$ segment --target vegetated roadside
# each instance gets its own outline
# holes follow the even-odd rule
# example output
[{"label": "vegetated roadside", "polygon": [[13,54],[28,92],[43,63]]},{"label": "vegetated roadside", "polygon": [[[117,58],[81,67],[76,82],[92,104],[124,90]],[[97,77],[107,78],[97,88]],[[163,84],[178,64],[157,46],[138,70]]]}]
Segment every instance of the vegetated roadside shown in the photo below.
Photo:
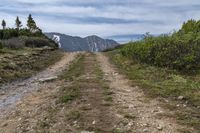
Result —
[{"label": "vegetated roadside", "polygon": [[6,22],[7,21],[3,20],[4,25],[2,30],[0,30],[0,84],[1,84],[21,78],[25,78],[47,67],[48,66],[53,64],[61,58],[63,54],[62,52],[58,50],[58,45],[54,41],[49,39],[43,34],[42,30],[38,27],[36,23],[33,19],[31,15],[29,15],[27,22],[27,28],[22,28],[21,22],[17,16],[16,23],[16,28],[7,28],[6,26]]},{"label": "vegetated roadside", "polygon": [[58,61],[63,55],[63,53],[59,50],[52,49],[46,48],[24,48],[22,49],[14,50],[8,49],[4,49],[0,50],[0,84],[2,84],[11,81],[21,78],[25,78],[29,77],[37,72],[42,70],[50,65],[51,65]]},{"label": "vegetated roadside", "polygon": [[26,132],[37,132],[37,126],[43,123],[43,120],[45,116],[47,119],[46,112],[51,113],[47,111],[51,110],[51,108],[58,107],[57,100],[59,88],[63,85],[63,81],[57,77],[62,74],[63,70],[67,69],[71,63],[77,57],[77,53],[65,53],[61,60],[60,60],[53,65],[31,77],[27,79],[20,81],[13,82],[12,84],[8,84],[4,86],[0,89],[0,133]]},{"label": "vegetated roadside", "polygon": [[198,26],[200,23],[200,21],[191,20],[186,23],[184,23],[183,28],[178,32],[171,35],[167,35],[156,37],[151,36],[147,36],[144,40],[137,42],[130,43],[124,46],[113,51],[107,53],[110,57],[111,61],[117,65],[121,71],[127,75],[131,79],[133,84],[140,86],[143,90],[148,96],[160,98],[163,102],[164,107],[168,108],[176,113],[170,117],[176,117],[178,122],[187,126],[192,127],[198,131],[200,131],[200,89],[199,58],[199,50],[200,46],[199,41],[199,33]]}]

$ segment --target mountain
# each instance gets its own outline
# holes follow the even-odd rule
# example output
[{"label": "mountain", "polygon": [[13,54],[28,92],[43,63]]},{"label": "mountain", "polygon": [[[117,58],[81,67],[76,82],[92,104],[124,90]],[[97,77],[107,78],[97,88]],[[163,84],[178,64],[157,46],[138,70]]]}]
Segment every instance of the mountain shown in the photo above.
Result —
[{"label": "mountain", "polygon": [[52,39],[59,44],[60,48],[61,48],[67,51],[86,51],[97,52],[112,48],[116,47],[116,46],[120,45],[120,44],[113,40],[107,39],[103,39],[97,36],[93,35],[94,36],[89,36],[84,38],[71,36],[63,34],[57,33],[45,33],[45,35],[51,39]]}]

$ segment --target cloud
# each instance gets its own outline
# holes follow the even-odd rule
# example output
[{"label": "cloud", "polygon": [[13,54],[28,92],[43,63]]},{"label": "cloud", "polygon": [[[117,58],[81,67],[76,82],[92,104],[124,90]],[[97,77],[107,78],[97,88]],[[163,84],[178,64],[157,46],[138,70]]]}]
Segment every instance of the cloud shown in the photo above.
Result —
[{"label": "cloud", "polygon": [[150,32],[154,34],[168,33],[175,29],[179,29],[184,21],[186,21],[191,18],[196,19],[200,18],[200,0],[175,0],[177,1],[171,0],[125,0],[121,1],[117,0],[54,0],[12,0],[6,1],[0,0],[0,20],[6,19],[7,23],[10,27],[14,27],[14,20],[16,16],[20,17],[26,26],[26,19],[29,13],[31,13],[38,24],[44,31],[50,31],[59,32],[67,34],[74,35],[85,36],[93,34],[99,35],[105,37],[112,36],[116,36],[134,34],[142,34],[146,32]]}]

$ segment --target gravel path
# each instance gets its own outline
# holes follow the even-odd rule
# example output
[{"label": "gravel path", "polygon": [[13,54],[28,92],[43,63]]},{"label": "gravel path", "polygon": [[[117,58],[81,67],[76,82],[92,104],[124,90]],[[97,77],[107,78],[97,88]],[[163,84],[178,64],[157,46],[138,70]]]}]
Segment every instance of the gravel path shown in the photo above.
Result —
[{"label": "gravel path", "polygon": [[[119,73],[116,67],[110,63],[108,57],[101,53],[92,54],[90,53],[83,53],[84,57],[84,61],[78,66],[84,66],[80,76],[76,77],[74,81],[56,80],[58,75],[61,75],[63,70],[67,68],[72,61],[76,58],[77,53],[66,53],[64,57],[59,62],[34,76],[23,81],[17,81],[1,87],[0,92],[0,133],[11,133],[28,132],[32,133],[39,132],[49,132],[90,133],[108,133],[112,132],[121,133],[177,133],[181,130],[188,128],[177,124],[175,119],[168,116],[173,116],[173,112],[162,108],[159,100],[147,98],[141,89],[137,86],[133,86],[127,78]],[[76,99],[68,103],[58,103],[58,97],[60,94],[61,88],[68,87],[73,84],[78,86],[80,96]],[[78,112],[78,115],[73,113],[71,112]],[[103,73],[103,78],[101,74],[101,69]],[[66,114],[71,114],[75,116],[68,115]],[[74,116],[77,120],[73,118]]]},{"label": "gravel path", "polygon": [[51,66],[45,70],[39,73],[32,77],[25,80],[20,81],[16,81],[0,87],[0,117],[6,115],[4,114],[8,112],[8,110],[15,106],[17,102],[18,102],[26,95],[30,93],[35,90],[37,90],[43,88],[48,84],[43,81],[53,80],[57,78],[57,76],[61,74],[61,73],[66,67],[70,62],[74,60],[76,53],[65,53],[65,54],[62,59],[55,64],[56,65]]},{"label": "gravel path", "polygon": [[119,117],[125,114],[131,114],[132,117],[135,117],[135,121],[133,125],[134,125],[132,131],[138,133],[146,132],[151,133],[177,133],[179,129],[182,129],[183,127],[177,124],[175,119],[167,117],[166,114],[168,114],[173,113],[168,110],[162,109],[158,100],[154,99],[148,99],[144,94],[141,89],[137,86],[131,86],[129,80],[122,75],[117,72],[117,70],[114,65],[110,64],[109,60],[106,56],[101,53],[99,53],[98,55],[97,53],[97,58],[105,75],[103,76],[110,82],[110,86],[115,94],[115,98],[116,108],[120,113],[119,113]]}]

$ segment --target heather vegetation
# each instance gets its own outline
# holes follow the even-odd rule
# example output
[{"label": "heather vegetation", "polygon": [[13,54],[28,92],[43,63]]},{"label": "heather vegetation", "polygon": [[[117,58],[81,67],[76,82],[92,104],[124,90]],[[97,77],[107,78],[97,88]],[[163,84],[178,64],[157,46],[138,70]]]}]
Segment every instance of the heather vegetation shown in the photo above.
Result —
[{"label": "heather vegetation", "polygon": [[200,65],[200,52],[199,54],[200,48],[200,21],[190,20],[188,22],[184,23],[181,29],[177,32],[175,32],[171,34],[166,35],[161,35],[157,37],[152,36],[148,34],[146,35],[145,36],[143,40],[136,42],[131,42],[127,45],[125,46],[121,49],[121,53],[123,56],[132,58],[132,59],[141,63],[144,63],[160,67],[168,68],[177,70],[185,73],[185,72],[189,73],[194,72],[199,69]]}]

